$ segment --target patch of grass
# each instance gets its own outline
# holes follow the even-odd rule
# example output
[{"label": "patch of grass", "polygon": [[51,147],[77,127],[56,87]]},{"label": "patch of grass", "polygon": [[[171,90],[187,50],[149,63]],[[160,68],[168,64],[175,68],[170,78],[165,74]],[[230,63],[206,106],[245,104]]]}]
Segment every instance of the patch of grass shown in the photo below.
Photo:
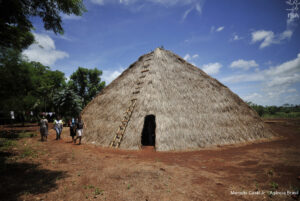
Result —
[{"label": "patch of grass", "polygon": [[22,158],[26,158],[28,157],[33,158],[37,158],[38,156],[37,152],[30,147],[26,147],[23,151],[20,156]]},{"label": "patch of grass", "polygon": [[279,186],[278,183],[274,182],[271,182],[270,185],[272,191],[273,191],[277,190]]},{"label": "patch of grass", "polygon": [[28,132],[24,131],[24,132],[19,133],[19,138],[31,138],[36,136],[38,135],[34,132]]},{"label": "patch of grass", "polygon": [[131,186],[129,183],[127,186],[127,190],[128,190],[132,187]]},{"label": "patch of grass", "polygon": [[258,191],[259,189],[259,185],[256,181],[255,183],[255,191]]},{"label": "patch of grass", "polygon": [[0,138],[0,150],[7,150],[11,148],[16,146],[17,144],[18,143],[14,140],[10,139],[6,139]]},{"label": "patch of grass", "polygon": [[101,190],[98,188],[96,188],[94,192],[95,195],[103,195],[103,190]]},{"label": "patch of grass", "polygon": [[56,180],[57,181],[64,178],[62,177],[64,176],[59,176],[55,178]]},{"label": "patch of grass", "polygon": [[271,169],[267,171],[267,175],[269,176],[273,176],[274,174],[273,170]]}]

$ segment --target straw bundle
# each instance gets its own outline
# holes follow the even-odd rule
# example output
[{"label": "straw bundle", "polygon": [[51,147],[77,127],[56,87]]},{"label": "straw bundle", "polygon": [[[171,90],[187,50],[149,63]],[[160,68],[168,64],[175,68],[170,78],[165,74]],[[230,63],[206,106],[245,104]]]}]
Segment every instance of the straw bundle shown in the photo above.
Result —
[{"label": "straw bundle", "polygon": [[[91,143],[107,147],[114,137],[117,130],[120,124],[132,98],[137,98],[137,103],[125,132],[120,148],[125,149],[141,149],[141,134],[143,129],[145,116],[150,114],[155,115],[156,123],[156,128],[155,132],[156,136],[155,144],[156,150],[162,151],[175,150],[186,150],[197,149],[205,147],[251,141],[262,138],[268,138],[274,135],[263,122],[255,111],[254,111],[242,100],[225,86],[198,68],[188,63],[178,56],[169,51],[163,50],[158,48],[153,52],[142,56],[109,85],[98,94],[86,107],[82,113],[82,116],[86,126],[85,133],[85,141]],[[137,86],[141,87],[138,94],[133,94]],[[150,71],[143,73],[140,72],[146,69]],[[143,74],[147,75],[143,78],[140,78]],[[138,86],[137,82],[144,82]]]}]

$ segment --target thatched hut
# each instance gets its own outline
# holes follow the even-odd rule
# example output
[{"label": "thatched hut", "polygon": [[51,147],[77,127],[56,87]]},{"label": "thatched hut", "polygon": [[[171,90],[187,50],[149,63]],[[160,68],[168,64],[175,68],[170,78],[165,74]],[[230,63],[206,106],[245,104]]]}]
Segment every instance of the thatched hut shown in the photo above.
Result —
[{"label": "thatched hut", "polygon": [[272,137],[272,133],[266,126],[256,112],[251,109],[245,102],[221,83],[198,68],[190,64],[180,57],[169,51],[158,48],[154,51],[142,56],[96,96],[83,110],[82,116],[86,126],[84,133],[84,138],[86,142],[106,147],[110,146],[115,138],[117,132],[122,134],[120,146],[121,149],[139,149],[144,145],[154,145],[158,151],[179,150],[193,150],[205,147],[251,141],[258,139]]}]

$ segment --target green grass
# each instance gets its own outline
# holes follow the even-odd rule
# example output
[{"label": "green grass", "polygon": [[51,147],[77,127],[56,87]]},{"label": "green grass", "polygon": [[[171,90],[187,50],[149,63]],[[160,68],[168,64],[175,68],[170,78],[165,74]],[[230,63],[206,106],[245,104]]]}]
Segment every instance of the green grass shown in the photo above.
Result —
[{"label": "green grass", "polygon": [[273,191],[277,190],[279,186],[278,183],[274,182],[271,182],[270,185],[271,190]]},{"label": "green grass", "polygon": [[16,146],[17,144],[15,140],[10,139],[0,138],[0,151],[8,150],[9,149]]},{"label": "green grass", "polygon": [[38,156],[37,152],[30,147],[26,147],[23,151],[20,156],[22,158],[26,158],[28,157],[33,158],[37,158]]},{"label": "green grass", "polygon": [[103,194],[103,190],[101,190],[98,188],[96,188],[94,192],[95,195],[102,195]]},{"label": "green grass", "polygon": [[300,112],[292,112],[288,113],[282,112],[278,112],[274,114],[263,114],[263,116],[261,117],[270,119],[275,118],[300,118]]}]

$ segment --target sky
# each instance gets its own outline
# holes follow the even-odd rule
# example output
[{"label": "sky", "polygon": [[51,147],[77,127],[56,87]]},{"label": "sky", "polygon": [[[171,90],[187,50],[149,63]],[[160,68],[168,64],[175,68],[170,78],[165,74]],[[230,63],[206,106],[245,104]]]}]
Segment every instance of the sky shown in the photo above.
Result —
[{"label": "sky", "polygon": [[87,11],[81,16],[71,16],[62,14],[64,35],[56,35],[52,32],[44,30],[42,21],[38,18],[31,18],[35,28],[34,33],[36,42],[22,53],[31,61],[38,61],[54,70],[61,70],[68,78],[78,67],[97,68],[103,71],[101,78],[108,84],[119,75],[142,55],[162,46],[166,49],[175,53],[220,81],[243,99],[261,105],[267,105],[300,104],[300,0],[144,0],[84,0]]}]

